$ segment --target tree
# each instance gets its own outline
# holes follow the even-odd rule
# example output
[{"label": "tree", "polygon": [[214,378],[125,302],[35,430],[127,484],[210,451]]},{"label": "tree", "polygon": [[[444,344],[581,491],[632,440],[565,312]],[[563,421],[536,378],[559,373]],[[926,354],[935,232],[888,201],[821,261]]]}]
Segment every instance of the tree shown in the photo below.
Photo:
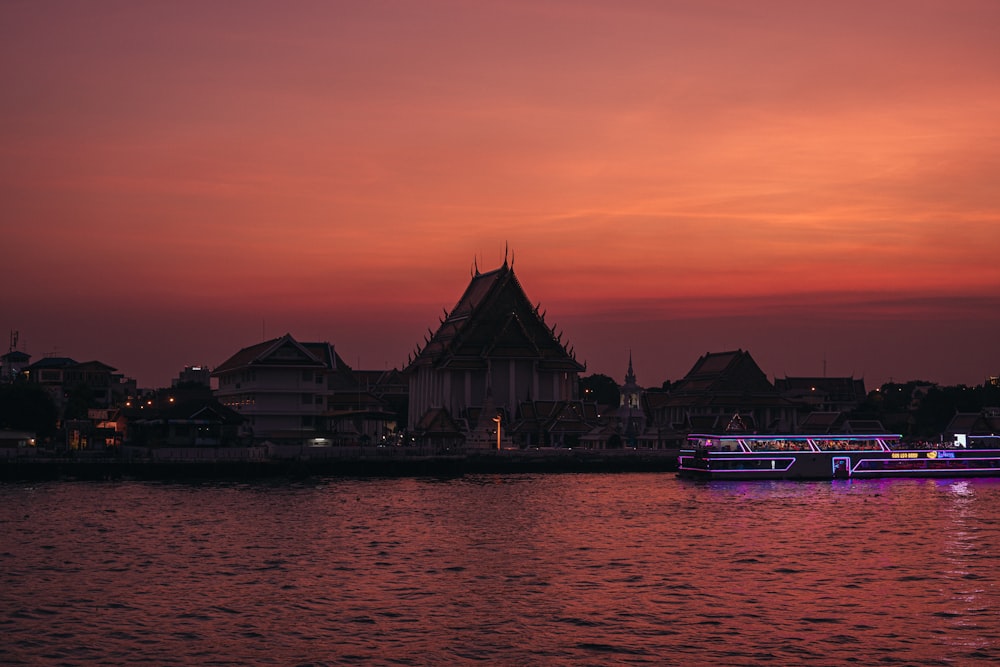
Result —
[{"label": "tree", "polygon": [[19,383],[0,385],[0,427],[15,430],[32,431],[40,439],[51,437],[55,433],[58,416],[57,407],[47,392],[37,385]]},{"label": "tree", "polygon": [[68,420],[73,419],[87,419],[89,414],[89,408],[96,407],[94,404],[93,392],[90,387],[82,383],[75,386],[67,395],[64,418]]},{"label": "tree", "polygon": [[601,374],[594,374],[589,376],[581,377],[579,382],[581,399],[588,401],[595,401],[598,405],[607,406],[617,406],[620,402],[620,390],[618,385],[611,377]]}]

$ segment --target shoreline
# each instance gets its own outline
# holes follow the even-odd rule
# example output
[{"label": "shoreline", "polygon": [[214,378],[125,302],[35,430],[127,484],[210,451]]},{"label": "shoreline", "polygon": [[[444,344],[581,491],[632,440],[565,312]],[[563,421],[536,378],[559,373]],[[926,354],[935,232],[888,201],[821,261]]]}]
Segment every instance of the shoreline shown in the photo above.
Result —
[{"label": "shoreline", "polygon": [[226,460],[168,460],[101,458],[53,458],[29,457],[0,460],[0,482],[55,481],[248,481],[275,479],[306,479],[316,477],[456,477],[471,474],[677,472],[677,453],[673,450],[559,450],[546,451],[516,450],[496,452],[490,451],[421,456],[359,456],[300,459]]}]

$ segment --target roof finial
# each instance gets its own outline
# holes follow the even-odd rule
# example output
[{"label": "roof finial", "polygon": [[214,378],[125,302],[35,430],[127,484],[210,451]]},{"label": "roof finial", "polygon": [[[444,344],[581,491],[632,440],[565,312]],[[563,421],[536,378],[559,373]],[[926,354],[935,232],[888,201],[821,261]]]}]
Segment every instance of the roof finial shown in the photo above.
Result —
[{"label": "roof finial", "polygon": [[507,241],[505,241],[505,250],[503,266],[506,267],[508,263],[508,260],[509,246]]}]

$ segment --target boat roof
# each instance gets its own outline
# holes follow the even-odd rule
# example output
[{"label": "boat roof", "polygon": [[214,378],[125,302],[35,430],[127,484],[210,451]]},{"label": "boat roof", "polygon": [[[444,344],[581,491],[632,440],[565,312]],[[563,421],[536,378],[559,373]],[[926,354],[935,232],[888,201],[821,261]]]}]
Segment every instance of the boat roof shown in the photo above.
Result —
[{"label": "boat roof", "polygon": [[860,439],[870,439],[874,438],[885,439],[898,439],[902,437],[900,434],[884,433],[842,434],[763,434],[741,433],[711,434],[692,433],[688,435],[688,439],[714,439],[737,440],[753,439],[757,440],[796,439],[829,440]]}]

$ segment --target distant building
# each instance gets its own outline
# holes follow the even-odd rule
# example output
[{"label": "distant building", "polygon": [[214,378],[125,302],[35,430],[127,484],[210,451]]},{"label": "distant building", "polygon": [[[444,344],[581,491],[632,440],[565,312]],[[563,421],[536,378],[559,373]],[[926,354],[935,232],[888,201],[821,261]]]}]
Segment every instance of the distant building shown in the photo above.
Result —
[{"label": "distant building", "polygon": [[959,412],[954,415],[945,430],[945,437],[963,444],[968,443],[970,437],[979,436],[1000,436],[1000,407],[984,407],[980,412]]},{"label": "distant building", "polygon": [[514,444],[523,447],[576,447],[582,445],[591,448],[604,448],[605,442],[595,442],[587,438],[602,422],[596,403],[575,399],[561,401],[541,401],[531,400],[523,401],[519,406],[508,430]]},{"label": "distant building", "polygon": [[805,412],[850,412],[862,404],[867,396],[864,380],[851,377],[787,377],[774,379],[774,387],[783,397],[802,405]]},{"label": "distant building", "polygon": [[802,418],[798,425],[798,432],[805,434],[886,434],[886,429],[880,420],[872,419],[850,419],[848,413],[837,411],[814,411]]},{"label": "distant building", "polygon": [[30,355],[18,350],[11,350],[0,357],[0,382],[4,382],[9,383],[15,381],[22,373],[25,368],[29,365]]},{"label": "distant building", "polygon": [[116,388],[122,378],[121,374],[117,374],[115,368],[98,361],[89,361],[66,367],[64,385],[70,391],[78,387],[86,387],[89,391],[93,406],[107,408],[116,404]]},{"label": "distant building", "polygon": [[597,449],[613,449],[625,447],[657,448],[659,444],[657,429],[650,427],[645,391],[637,383],[630,352],[623,385],[619,385],[619,399],[617,405],[607,407],[603,415],[598,415],[597,423],[583,440],[588,448]]},{"label": "distant building", "polygon": [[111,366],[98,361],[79,362],[67,357],[46,357],[25,367],[22,372],[28,382],[35,383],[47,391],[52,398],[61,417],[65,414],[68,401],[74,392],[82,392],[88,402],[84,408],[110,408],[115,407],[124,401],[129,382]]},{"label": "distant building", "polygon": [[206,399],[169,403],[160,407],[145,406],[141,407],[135,406],[123,410],[123,428],[126,432],[126,444],[131,446],[152,447],[232,447],[247,444],[249,438],[243,427],[246,418],[210,397]]},{"label": "distant building", "polygon": [[362,388],[352,370],[337,353],[331,343],[303,343],[287,335],[244,348],[215,368],[211,375],[219,381],[215,394],[219,401],[247,419],[255,441],[282,444],[334,443],[353,444],[363,440],[381,439],[387,422],[396,418],[378,398]]},{"label": "distant building", "polygon": [[287,335],[244,348],[216,367],[211,375],[219,380],[215,394],[220,402],[246,418],[256,441],[268,440],[278,443],[301,443],[309,439],[328,435],[324,417],[332,393],[331,376],[344,370],[346,365],[329,343],[301,343]]},{"label": "distant building", "polygon": [[735,429],[759,433],[790,432],[796,429],[797,405],[780,395],[747,351],[739,350],[706,354],[698,359],[687,375],[673,386],[667,396],[657,402],[655,420],[662,428],[680,432],[718,432]]},{"label": "distant building", "polygon": [[518,405],[525,401],[571,402],[577,398],[579,373],[586,369],[562,340],[562,334],[547,324],[538,306],[532,306],[506,258],[501,268],[484,273],[475,270],[469,284],[453,309],[444,313],[436,332],[429,332],[404,371],[409,383],[408,425],[415,433],[430,425],[455,424],[465,433],[468,445],[495,446],[493,419],[500,414],[502,430],[512,423]]},{"label": "distant building", "polygon": [[178,377],[172,380],[172,387],[196,385],[210,386],[211,370],[208,366],[200,365],[198,366],[187,366],[179,373]]},{"label": "distant building", "polygon": [[[401,439],[406,427],[405,421],[408,413],[408,381],[398,368],[378,371],[354,369],[353,374],[357,387],[357,409],[347,403],[348,411],[344,416],[349,423],[338,429],[342,431],[349,429],[359,432],[370,440],[377,440],[379,444],[403,444]],[[340,400],[340,406],[344,405],[346,401]]]},{"label": "distant building", "polygon": [[620,403],[618,408],[611,416],[616,422],[624,446],[636,447],[646,430],[646,416],[643,406],[644,391],[638,386],[633,368],[632,356],[630,352],[624,384],[620,387]]}]

